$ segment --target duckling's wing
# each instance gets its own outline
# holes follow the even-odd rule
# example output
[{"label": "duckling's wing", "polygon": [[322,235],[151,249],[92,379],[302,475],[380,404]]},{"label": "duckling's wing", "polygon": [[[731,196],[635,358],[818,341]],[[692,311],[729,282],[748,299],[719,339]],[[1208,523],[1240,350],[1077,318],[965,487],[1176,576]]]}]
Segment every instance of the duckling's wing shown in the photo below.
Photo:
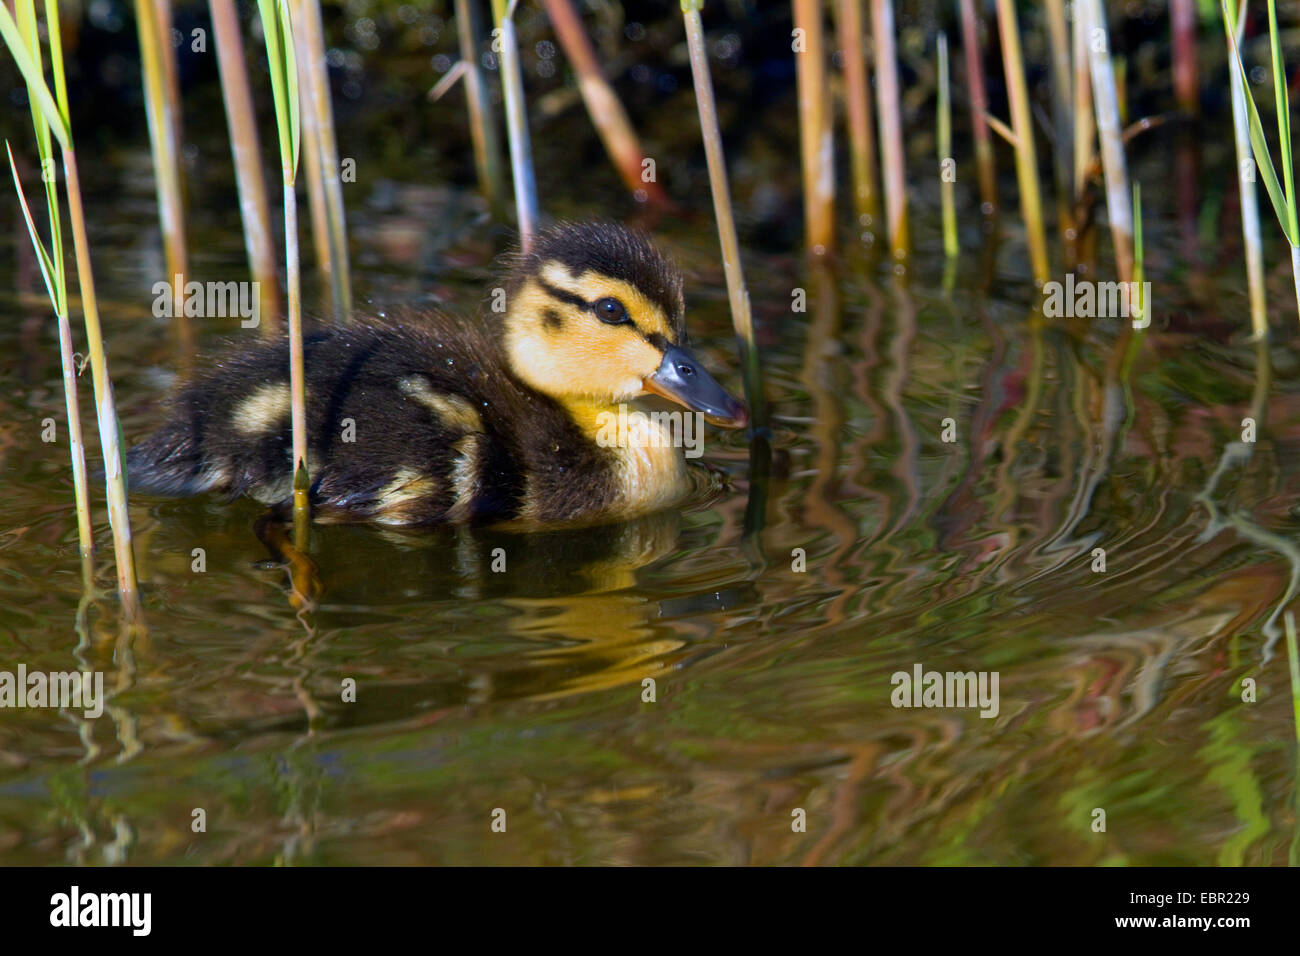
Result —
[{"label": "duckling's wing", "polygon": [[[461,328],[356,325],[310,335],[304,342],[308,414],[308,462],[313,502],[320,514],[401,524],[419,524],[512,517],[522,495],[524,481],[514,449],[515,406],[528,400],[506,377],[490,342]],[[287,343],[239,349],[183,390],[173,403],[170,416],[159,430],[127,453],[130,488],[165,495],[189,495],[207,491],[249,495],[269,505],[285,505],[292,497],[292,453]]]}]

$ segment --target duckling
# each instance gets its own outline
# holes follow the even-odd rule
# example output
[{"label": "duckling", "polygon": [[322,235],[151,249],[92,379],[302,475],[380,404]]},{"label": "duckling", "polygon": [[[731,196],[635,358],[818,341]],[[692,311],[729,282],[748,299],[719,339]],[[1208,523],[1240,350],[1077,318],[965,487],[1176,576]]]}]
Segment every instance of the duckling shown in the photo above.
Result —
[{"label": "duckling", "polygon": [[[642,235],[619,224],[561,224],[538,235],[530,252],[513,254],[503,283],[505,310],[467,319],[448,314],[409,314],[314,330],[304,336],[309,471],[313,514],[318,520],[376,522],[389,525],[488,524],[552,525],[636,517],[680,503],[693,488],[681,441],[673,442],[666,417],[644,414],[652,396],[662,396],[722,427],[741,428],[748,422],[745,406],[725,391],[688,350],[682,280],[677,267]],[[280,510],[292,501],[289,360],[287,340],[237,349],[178,392],[163,426],[126,454],[130,489],[175,497],[216,491],[232,498],[245,495]],[[608,440],[623,404],[623,440]]]}]

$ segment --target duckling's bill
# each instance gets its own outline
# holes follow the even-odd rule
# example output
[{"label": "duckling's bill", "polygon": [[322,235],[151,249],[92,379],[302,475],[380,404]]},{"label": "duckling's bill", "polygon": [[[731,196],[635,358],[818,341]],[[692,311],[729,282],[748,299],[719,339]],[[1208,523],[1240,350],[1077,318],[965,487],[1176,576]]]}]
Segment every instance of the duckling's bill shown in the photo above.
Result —
[{"label": "duckling's bill", "polygon": [[707,421],[717,426],[736,429],[744,427],[748,422],[748,414],[744,405],[730,394],[707,372],[702,364],[686,349],[676,346],[669,346],[658,369],[642,382],[645,390],[669,399],[691,410],[704,414]]}]

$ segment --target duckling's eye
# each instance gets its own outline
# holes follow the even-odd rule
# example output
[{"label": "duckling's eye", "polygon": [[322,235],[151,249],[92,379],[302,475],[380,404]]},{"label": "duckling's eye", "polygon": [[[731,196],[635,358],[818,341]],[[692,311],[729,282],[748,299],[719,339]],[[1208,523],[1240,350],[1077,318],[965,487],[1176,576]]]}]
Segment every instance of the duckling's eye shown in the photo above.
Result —
[{"label": "duckling's eye", "polygon": [[598,318],[605,323],[614,325],[627,323],[631,321],[624,306],[617,298],[605,297],[594,302],[594,311]]}]

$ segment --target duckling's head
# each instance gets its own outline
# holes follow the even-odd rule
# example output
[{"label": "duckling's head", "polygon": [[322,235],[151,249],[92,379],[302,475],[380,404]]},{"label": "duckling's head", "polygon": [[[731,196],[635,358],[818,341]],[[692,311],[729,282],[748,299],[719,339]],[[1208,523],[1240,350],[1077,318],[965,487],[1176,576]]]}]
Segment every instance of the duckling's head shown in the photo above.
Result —
[{"label": "duckling's head", "polygon": [[658,251],[642,234],[613,223],[561,224],[538,235],[530,252],[516,257],[507,289],[503,340],[510,367],[524,383],[566,405],[611,405],[655,393],[701,413],[714,424],[738,429],[748,422],[744,406],[726,392],[687,349],[681,276],[674,263]]}]

